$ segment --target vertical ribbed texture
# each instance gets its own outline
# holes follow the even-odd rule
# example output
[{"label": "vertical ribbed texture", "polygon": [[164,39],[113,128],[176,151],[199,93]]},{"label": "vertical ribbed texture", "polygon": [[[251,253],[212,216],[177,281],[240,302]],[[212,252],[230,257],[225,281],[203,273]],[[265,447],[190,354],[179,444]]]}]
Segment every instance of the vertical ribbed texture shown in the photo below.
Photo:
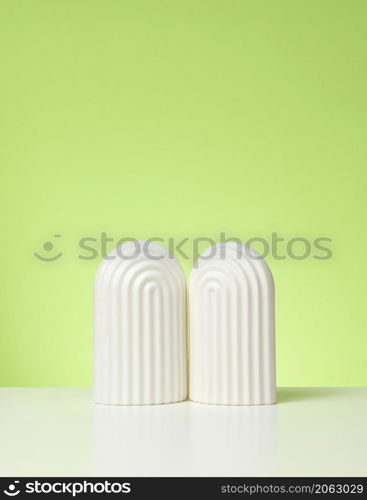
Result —
[{"label": "vertical ribbed texture", "polygon": [[251,248],[232,242],[226,242],[210,248],[201,255],[191,273],[189,293],[190,319],[190,399],[203,403],[238,405],[269,404],[276,403],[275,360],[274,285],[271,273],[265,261]]},{"label": "vertical ribbed texture", "polygon": [[144,242],[134,243],[130,242],[111,253],[101,264],[97,272],[95,283],[94,316],[94,398],[97,403],[131,405],[169,403],[186,399],[186,298],[184,274],[178,262],[166,249],[154,243],[149,243],[148,254],[142,251]]}]

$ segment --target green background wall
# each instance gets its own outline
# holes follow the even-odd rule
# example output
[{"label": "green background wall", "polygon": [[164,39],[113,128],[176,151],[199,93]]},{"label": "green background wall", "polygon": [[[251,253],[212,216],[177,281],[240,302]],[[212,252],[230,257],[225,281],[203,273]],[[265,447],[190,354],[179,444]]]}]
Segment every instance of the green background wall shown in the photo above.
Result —
[{"label": "green background wall", "polygon": [[[366,272],[367,44],[367,2],[363,0],[259,0],[130,0],[0,0],[1,91],[0,101],[1,221],[1,283],[0,386],[82,386],[91,384],[92,284],[99,260],[79,260],[78,240],[84,236],[97,236],[104,231],[115,237],[190,237],[207,236],[217,239],[220,232],[246,239],[255,235],[268,239],[274,230],[286,238],[329,236],[333,253],[331,260],[269,260],[277,285],[277,363],[278,385],[367,385]],[[36,259],[33,253],[53,254],[41,249],[46,240],[65,254],[55,262],[46,263]],[[192,263],[182,261],[187,273]]]}]

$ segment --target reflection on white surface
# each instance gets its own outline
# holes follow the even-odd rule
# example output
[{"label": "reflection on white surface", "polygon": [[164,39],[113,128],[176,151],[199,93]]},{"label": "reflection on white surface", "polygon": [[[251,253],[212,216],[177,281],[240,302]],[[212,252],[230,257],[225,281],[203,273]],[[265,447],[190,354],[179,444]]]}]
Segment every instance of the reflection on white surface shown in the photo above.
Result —
[{"label": "reflection on white surface", "polygon": [[236,407],[204,405],[188,402],[166,405],[139,407],[121,407],[94,405],[91,400],[91,391],[87,389],[0,389],[0,476],[21,476],[30,475],[98,476],[165,476],[172,475],[204,476],[299,475],[364,476],[367,469],[366,449],[367,445],[367,388],[306,389],[283,389],[279,391],[279,404],[270,406]]},{"label": "reflection on white surface", "polygon": [[275,428],[276,406],[252,407],[239,407],[211,406],[184,402],[186,403],[148,407],[116,407],[96,406],[94,410],[94,457],[96,470],[117,475],[134,475],[138,470],[140,475],[183,475],[257,474],[270,470],[269,466],[273,463],[275,452]]}]

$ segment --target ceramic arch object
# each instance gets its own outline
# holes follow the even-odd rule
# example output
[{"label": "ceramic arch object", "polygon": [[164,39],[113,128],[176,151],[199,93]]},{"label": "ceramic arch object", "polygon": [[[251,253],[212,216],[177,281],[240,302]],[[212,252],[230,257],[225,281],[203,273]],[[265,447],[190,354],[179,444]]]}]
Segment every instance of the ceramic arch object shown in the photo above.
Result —
[{"label": "ceramic arch object", "polygon": [[205,403],[235,405],[271,404],[276,402],[275,363],[274,288],[272,275],[265,261],[259,254],[249,247],[236,242],[226,242],[211,247],[201,254],[190,275],[189,293],[190,315],[190,399]]},{"label": "ceramic arch object", "polygon": [[122,245],[105,258],[98,269],[95,281],[94,316],[94,400],[98,403],[122,405],[138,405],[176,402],[186,398],[186,291],[184,274],[178,262],[166,249],[152,242],[132,241]]}]

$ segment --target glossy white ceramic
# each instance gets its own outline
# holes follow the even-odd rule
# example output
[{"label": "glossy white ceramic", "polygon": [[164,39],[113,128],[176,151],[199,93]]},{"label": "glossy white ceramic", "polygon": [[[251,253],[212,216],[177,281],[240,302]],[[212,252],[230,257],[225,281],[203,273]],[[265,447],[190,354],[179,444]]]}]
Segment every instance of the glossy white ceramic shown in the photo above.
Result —
[{"label": "glossy white ceramic", "polygon": [[231,241],[210,247],[199,257],[191,273],[189,289],[190,323],[190,399],[204,403],[231,405],[244,405],[271,404],[276,402],[275,359],[274,285],[271,272],[263,258],[250,247]]},{"label": "glossy white ceramic", "polygon": [[100,265],[95,279],[94,320],[94,400],[98,403],[121,405],[144,405],[176,402],[185,399],[187,395],[186,354],[186,290],[184,274],[177,260],[164,248],[152,242],[127,242],[107,256]]}]

